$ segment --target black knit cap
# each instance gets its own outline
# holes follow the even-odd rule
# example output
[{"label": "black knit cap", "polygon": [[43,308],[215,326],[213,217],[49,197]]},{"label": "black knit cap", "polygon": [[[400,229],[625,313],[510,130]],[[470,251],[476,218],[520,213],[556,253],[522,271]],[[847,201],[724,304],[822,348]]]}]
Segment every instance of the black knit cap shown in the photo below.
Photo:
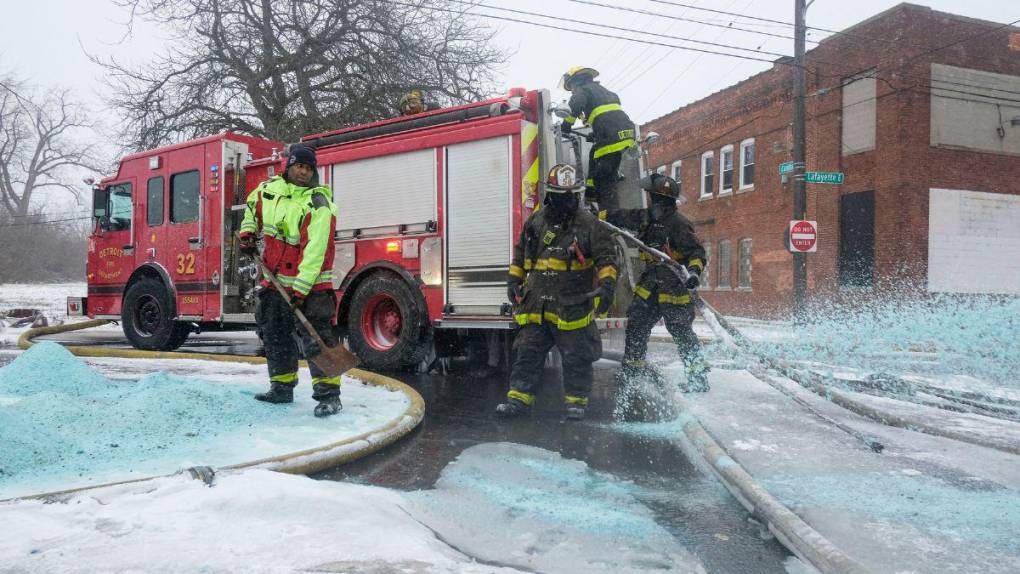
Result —
[{"label": "black knit cap", "polygon": [[304,145],[295,145],[290,148],[286,166],[288,168],[296,164],[304,164],[309,166],[314,169],[318,167],[314,148]]}]

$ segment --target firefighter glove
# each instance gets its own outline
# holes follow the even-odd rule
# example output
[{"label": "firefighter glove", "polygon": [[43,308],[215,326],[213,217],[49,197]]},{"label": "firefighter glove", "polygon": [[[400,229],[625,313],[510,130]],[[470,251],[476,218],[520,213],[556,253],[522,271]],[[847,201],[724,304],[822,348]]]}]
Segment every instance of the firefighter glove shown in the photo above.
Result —
[{"label": "firefighter glove", "polygon": [[255,236],[251,235],[245,235],[240,238],[239,247],[240,253],[251,256],[257,254],[257,244]]},{"label": "firefighter glove", "polygon": [[514,305],[519,304],[523,296],[523,285],[518,281],[508,281],[507,290],[507,296],[509,301]]},{"label": "firefighter glove", "polygon": [[291,296],[291,309],[296,310],[302,309],[306,299],[306,295],[298,292],[294,291]]},{"label": "firefighter glove", "polygon": [[690,270],[689,275],[685,282],[685,286],[688,290],[692,290],[697,289],[700,285],[700,280],[698,272],[694,270]]},{"label": "firefighter glove", "polygon": [[584,136],[587,141],[593,143],[595,140],[595,135],[593,132],[589,132]]},{"label": "firefighter glove", "polygon": [[572,123],[565,121],[563,121],[560,126],[560,130],[562,134],[570,134],[572,131]]},{"label": "firefighter glove", "polygon": [[615,290],[615,280],[607,279],[601,282],[598,289],[599,303],[595,313],[598,315],[602,315],[608,312],[614,300]]}]

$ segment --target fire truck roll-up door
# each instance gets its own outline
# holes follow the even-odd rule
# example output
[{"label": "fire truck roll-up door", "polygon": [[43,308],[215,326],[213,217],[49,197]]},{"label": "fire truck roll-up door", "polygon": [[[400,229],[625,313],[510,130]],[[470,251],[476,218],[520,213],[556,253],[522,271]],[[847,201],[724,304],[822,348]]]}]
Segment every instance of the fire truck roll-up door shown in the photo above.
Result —
[{"label": "fire truck roll-up door", "polygon": [[488,139],[453,145],[446,147],[446,204],[445,208],[446,248],[446,306],[454,315],[497,316],[506,297],[506,279],[511,256],[511,140],[508,136]]},{"label": "fire truck roll-up door", "polygon": [[338,237],[350,237],[357,230],[359,238],[398,234],[402,225],[406,231],[420,225],[424,229],[427,223],[437,221],[437,200],[436,149],[431,148],[409,152],[335,164],[331,178],[334,200],[338,207]]}]

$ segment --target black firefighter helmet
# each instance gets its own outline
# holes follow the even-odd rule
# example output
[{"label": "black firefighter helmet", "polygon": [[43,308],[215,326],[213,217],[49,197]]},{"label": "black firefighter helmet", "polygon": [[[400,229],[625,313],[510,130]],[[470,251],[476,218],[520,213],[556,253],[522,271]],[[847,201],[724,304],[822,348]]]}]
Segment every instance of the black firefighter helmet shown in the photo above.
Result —
[{"label": "black firefighter helmet", "polygon": [[674,179],[665,175],[656,172],[645,177],[640,180],[641,189],[649,192],[652,194],[676,200],[680,199],[680,186]]}]

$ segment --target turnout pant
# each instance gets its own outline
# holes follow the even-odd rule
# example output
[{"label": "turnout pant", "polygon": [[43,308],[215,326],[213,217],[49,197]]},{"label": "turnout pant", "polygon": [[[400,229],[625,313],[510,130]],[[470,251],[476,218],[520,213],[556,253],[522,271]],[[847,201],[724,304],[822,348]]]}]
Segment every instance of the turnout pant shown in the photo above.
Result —
[{"label": "turnout pant", "polygon": [[[305,358],[313,358],[322,351],[300,323],[289,306],[274,288],[261,289],[257,299],[255,316],[258,334],[264,345],[271,381],[289,384],[297,384],[298,361],[303,352]],[[308,320],[325,343],[332,346],[338,344],[338,338],[334,335],[331,323],[336,311],[336,299],[333,291],[314,291],[307,296],[302,310]],[[340,377],[329,377],[309,360],[309,369],[313,378],[313,398],[319,399],[329,395],[339,393]]]},{"label": "turnout pant", "polygon": [[618,182],[618,173],[622,158],[622,151],[607,154],[598,158],[594,157],[595,146],[593,146],[589,155],[587,187],[586,199],[597,201],[601,210],[614,209],[619,207],[616,197],[616,189]]},{"label": "turnout pant", "polygon": [[678,349],[680,357],[686,366],[703,364],[700,343],[692,328],[695,314],[693,305],[685,304],[659,303],[657,293],[653,292],[647,299],[635,295],[628,311],[628,322],[625,342],[624,365],[643,366],[650,334],[652,329],[661,316],[664,320],[666,327]]},{"label": "turnout pant", "polygon": [[554,345],[558,348],[562,359],[563,383],[567,404],[587,405],[592,385],[593,369],[591,364],[601,357],[601,342],[594,322],[584,328],[572,330],[560,330],[553,323],[525,324],[517,333],[513,343],[514,359],[510,377],[510,391],[507,396],[531,406],[542,383],[541,375],[546,356]]}]

